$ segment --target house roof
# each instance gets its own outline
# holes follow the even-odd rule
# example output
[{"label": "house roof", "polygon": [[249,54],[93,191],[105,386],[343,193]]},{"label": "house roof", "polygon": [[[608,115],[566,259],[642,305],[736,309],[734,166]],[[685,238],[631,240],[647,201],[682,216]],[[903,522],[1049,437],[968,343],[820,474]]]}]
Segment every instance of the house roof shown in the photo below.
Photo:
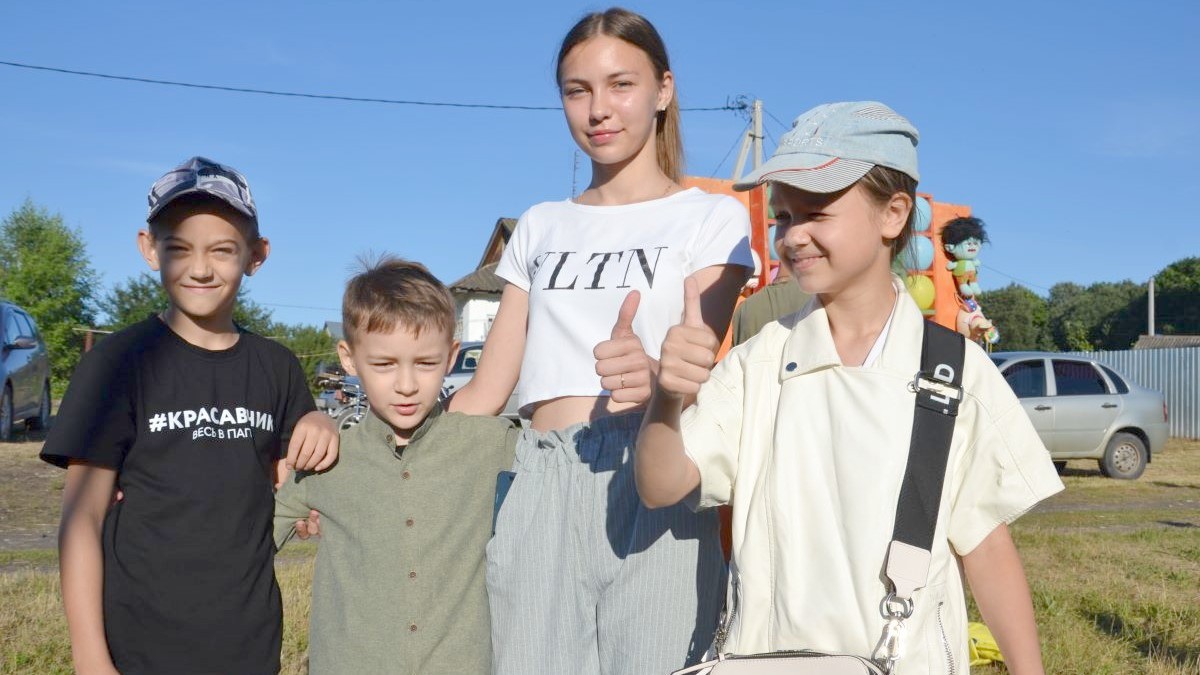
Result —
[{"label": "house roof", "polygon": [[518,220],[511,218],[499,218],[496,223],[487,243],[477,268],[482,268],[490,264],[498,262]]},{"label": "house roof", "polygon": [[454,294],[469,293],[485,293],[498,295],[502,293],[506,282],[495,274],[498,262],[494,262],[482,266],[469,274],[450,284],[449,288]]},{"label": "house roof", "polygon": [[326,321],[324,327],[325,332],[331,336],[335,340],[340,340],[344,339],[343,325],[342,322]]},{"label": "house roof", "polygon": [[1132,349],[1159,349],[1182,348],[1191,348],[1200,347],[1200,335],[1141,335]]}]

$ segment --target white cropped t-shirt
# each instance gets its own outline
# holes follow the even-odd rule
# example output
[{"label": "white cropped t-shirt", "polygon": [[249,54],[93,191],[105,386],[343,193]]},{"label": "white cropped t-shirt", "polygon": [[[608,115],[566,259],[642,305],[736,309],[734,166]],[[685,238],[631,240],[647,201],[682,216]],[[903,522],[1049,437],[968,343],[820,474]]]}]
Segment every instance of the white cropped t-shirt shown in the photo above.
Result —
[{"label": "white cropped t-shirt", "polygon": [[607,396],[595,371],[594,346],[610,337],[621,304],[632,289],[642,295],[633,326],[647,354],[657,360],[666,331],[681,319],[683,308],[683,280],[697,270],[714,265],[738,265],[751,268],[749,216],[742,204],[730,196],[709,194],[694,187],[660,199],[626,205],[592,206],[566,201],[538,203],[521,216],[496,270],[497,275],[530,294],[527,336],[518,389],[518,402],[524,412],[531,404],[563,396]]}]

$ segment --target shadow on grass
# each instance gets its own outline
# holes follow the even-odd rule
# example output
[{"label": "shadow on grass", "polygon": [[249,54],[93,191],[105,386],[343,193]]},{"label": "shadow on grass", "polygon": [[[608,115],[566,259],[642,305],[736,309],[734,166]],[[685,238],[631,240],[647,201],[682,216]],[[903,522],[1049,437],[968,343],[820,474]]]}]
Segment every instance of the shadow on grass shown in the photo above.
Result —
[{"label": "shadow on grass", "polygon": [[1184,484],[1161,481],[1152,481],[1151,484],[1160,487],[1176,489],[1185,489],[1200,490],[1200,485],[1196,484]]},{"label": "shadow on grass", "polygon": [[1194,523],[1183,521],[1162,520],[1158,520],[1157,523],[1170,527],[1183,529],[1200,528],[1200,526]]},{"label": "shadow on grass", "polygon": [[1148,659],[1171,662],[1180,667],[1193,667],[1200,663],[1200,649],[1189,646],[1174,645],[1166,638],[1153,632],[1148,624],[1133,625],[1120,615],[1110,612],[1085,612],[1084,617],[1091,621],[1099,631],[1112,637],[1129,641],[1141,655]]}]

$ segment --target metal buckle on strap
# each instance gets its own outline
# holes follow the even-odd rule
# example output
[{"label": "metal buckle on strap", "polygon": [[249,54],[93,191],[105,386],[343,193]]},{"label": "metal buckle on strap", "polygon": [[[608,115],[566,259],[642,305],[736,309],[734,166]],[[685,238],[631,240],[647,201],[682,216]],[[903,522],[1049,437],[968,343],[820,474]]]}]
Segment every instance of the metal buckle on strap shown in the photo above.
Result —
[{"label": "metal buckle on strap", "polygon": [[903,645],[904,621],[910,617],[914,610],[914,604],[911,598],[899,597],[893,592],[889,592],[882,600],[880,604],[880,615],[887,620],[885,624],[879,641],[873,653],[873,659],[881,663],[887,673],[892,673],[897,663],[903,656]]},{"label": "metal buckle on strap", "polygon": [[881,600],[880,607],[880,612],[882,617],[889,620],[903,620],[911,617],[914,610],[914,604],[912,598],[898,598],[894,592],[890,592]]},{"label": "metal buckle on strap", "polygon": [[896,664],[903,656],[903,640],[904,626],[902,618],[892,617],[885,625],[879,641],[872,656],[873,660],[883,665],[885,672],[890,673],[894,671]]},{"label": "metal buckle on strap", "polygon": [[908,386],[911,391],[917,394],[917,405],[935,412],[951,416],[957,415],[959,405],[963,398],[963,388],[952,383],[953,371],[945,372],[939,370],[944,368],[949,370],[949,366],[940,365],[934,372],[924,371],[918,371]]}]

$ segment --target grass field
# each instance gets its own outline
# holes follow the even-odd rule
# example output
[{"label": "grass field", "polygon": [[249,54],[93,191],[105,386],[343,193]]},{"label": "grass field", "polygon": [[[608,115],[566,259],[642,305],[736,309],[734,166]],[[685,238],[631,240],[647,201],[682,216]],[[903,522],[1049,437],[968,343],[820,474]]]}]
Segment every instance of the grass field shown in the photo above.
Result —
[{"label": "grass field", "polygon": [[[1068,489],[1018,522],[1013,528],[1032,585],[1048,674],[1200,674],[1200,442],[1172,439],[1138,482],[1122,482],[1101,478],[1094,462],[1071,463],[1063,477]],[[0,444],[0,673],[40,675],[71,672],[69,646],[59,598],[54,538],[63,473],[36,460],[41,439],[31,438],[24,442]],[[312,545],[286,548],[276,564],[285,607],[284,674],[303,674],[313,549]],[[990,674],[1005,672],[1002,666],[984,666],[972,672]]]}]

